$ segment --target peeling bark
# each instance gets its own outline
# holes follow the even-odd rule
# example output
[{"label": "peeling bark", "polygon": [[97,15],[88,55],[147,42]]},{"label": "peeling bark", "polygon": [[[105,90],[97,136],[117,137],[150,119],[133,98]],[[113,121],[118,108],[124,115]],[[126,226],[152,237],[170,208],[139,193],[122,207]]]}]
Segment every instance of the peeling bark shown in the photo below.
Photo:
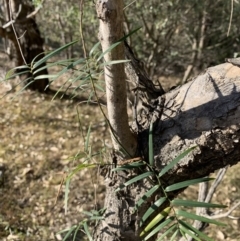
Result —
[{"label": "peeling bark", "polygon": [[[208,68],[205,73],[200,75],[190,82],[166,94],[166,99],[162,118],[154,123],[154,156],[156,167],[160,170],[165,165],[185,150],[195,145],[199,146],[163,177],[163,184],[168,185],[187,180],[206,176],[220,168],[238,163],[240,158],[240,68],[229,63],[225,63],[214,67]],[[107,189],[106,195],[105,206],[107,208],[104,221],[100,223],[95,232],[94,240],[100,241],[139,240],[139,220],[142,214],[147,210],[149,203],[142,207],[139,213],[132,214],[133,206],[139,198],[150,186],[149,182],[138,183],[138,186],[132,186],[122,192],[118,193],[114,192],[119,184],[130,178],[129,176],[121,174],[114,178],[109,177],[105,180]],[[144,148],[145,161],[147,160],[148,134],[148,130],[144,130],[140,135],[140,143]]]},{"label": "peeling bark", "polygon": [[206,72],[200,75],[192,81],[170,92],[166,96],[166,101],[164,113],[162,120],[155,123],[154,139],[155,149],[155,162],[159,169],[177,155],[191,146],[197,145],[200,147],[180,163],[182,164],[174,170],[179,178],[194,178],[207,175],[212,172],[227,165],[235,165],[239,160],[239,143],[240,133],[239,129],[240,111],[240,67],[227,63],[206,69]]}]

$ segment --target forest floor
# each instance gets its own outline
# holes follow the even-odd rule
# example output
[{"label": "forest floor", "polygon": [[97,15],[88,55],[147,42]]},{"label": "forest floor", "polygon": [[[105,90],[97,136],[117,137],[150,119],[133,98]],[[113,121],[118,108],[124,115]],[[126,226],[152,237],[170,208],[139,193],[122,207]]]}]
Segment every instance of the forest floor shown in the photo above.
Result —
[{"label": "forest floor", "polygon": [[[27,90],[18,95],[17,90],[10,90],[11,86],[1,83],[0,114],[0,234],[0,241],[48,241],[63,240],[62,235],[57,232],[69,228],[74,225],[78,225],[85,216],[82,211],[88,211],[102,207],[104,199],[104,185],[97,168],[87,168],[76,172],[71,179],[68,196],[68,208],[65,214],[65,197],[66,183],[61,184],[66,175],[83,163],[83,157],[102,150],[108,144],[109,138],[106,124],[97,106],[82,104],[77,101],[54,99],[50,96]],[[231,205],[240,199],[240,169],[237,165],[229,170],[214,196],[215,201],[222,204]],[[228,226],[223,228],[209,227],[206,231],[217,241],[223,240],[234,241],[240,240],[240,220],[222,219]],[[88,128],[91,123],[91,134],[88,149],[84,146],[83,136],[87,137]],[[197,194],[197,189],[193,187],[184,192],[184,196],[192,197]],[[90,161],[99,162],[106,156],[97,155]],[[232,215],[240,215],[239,208]],[[75,240],[84,240],[80,234]],[[4,96],[6,90],[10,92]],[[4,64],[5,59],[0,64]]]}]

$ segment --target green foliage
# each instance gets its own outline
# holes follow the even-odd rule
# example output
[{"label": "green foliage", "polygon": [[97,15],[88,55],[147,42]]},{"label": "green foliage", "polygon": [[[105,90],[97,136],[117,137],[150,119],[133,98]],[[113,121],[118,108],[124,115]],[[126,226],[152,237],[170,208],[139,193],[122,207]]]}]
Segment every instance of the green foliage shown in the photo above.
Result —
[{"label": "green foliage", "polygon": [[105,209],[104,209],[97,210],[91,210],[90,212],[84,211],[83,212],[86,216],[87,217],[80,222],[80,223],[69,228],[61,231],[58,233],[63,234],[65,234],[63,241],[68,240],[71,236],[72,240],[71,238],[72,241],[79,240],[77,237],[78,233],[81,232],[86,235],[89,241],[93,241],[93,239],[90,233],[89,228],[89,224],[91,224],[93,222],[97,223],[98,222],[102,220],[103,220],[103,215],[105,211]]},{"label": "green foliage", "polygon": [[[202,1],[194,0],[175,0],[171,1],[157,0],[147,1],[139,0],[125,9],[126,23],[128,29],[134,28],[138,23],[143,25],[142,31],[132,38],[133,45],[140,59],[144,60],[151,76],[158,75],[162,75],[169,76],[169,74],[181,76],[191,63],[193,66],[193,74],[209,66],[223,62],[226,56],[233,56],[240,52],[238,43],[239,39],[238,25],[236,24],[240,19],[239,13],[240,6],[239,2],[234,4],[233,17],[231,30],[229,38],[227,34],[230,12],[230,1],[224,1],[218,0],[213,3],[211,0]],[[127,0],[126,5],[132,2],[132,0]]]},{"label": "green foliage", "polygon": [[[185,157],[197,147],[195,146],[190,148],[179,155],[166,166],[159,173],[154,169],[153,154],[153,141],[152,132],[150,126],[149,137],[149,163],[145,163],[144,167],[144,161],[129,164],[113,169],[113,171],[131,170],[133,168],[138,169],[138,175],[119,186],[115,191],[120,191],[121,189],[130,185],[134,185],[137,182],[146,178],[154,185],[136,202],[135,211],[140,210],[143,204],[147,204],[148,200],[153,200],[157,193],[162,195],[148,208],[141,218],[140,225],[143,229],[140,235],[141,239],[145,241],[160,232],[162,233],[157,240],[162,240],[166,237],[174,241],[176,236],[184,236],[189,235],[196,240],[206,240],[208,241],[213,240],[200,231],[196,229],[184,220],[197,220],[206,223],[210,223],[221,226],[225,225],[217,221],[182,210],[185,207],[222,208],[227,207],[219,204],[215,204],[190,200],[172,199],[172,193],[192,185],[213,180],[213,178],[201,178],[184,181],[164,187],[161,180],[165,174],[173,168]],[[148,171],[144,171],[143,167],[150,170]]]},{"label": "green foliage", "polygon": [[[43,5],[43,9],[39,12],[38,19],[38,23],[48,49],[57,48],[68,43],[80,38],[79,22],[80,16],[79,5],[79,1],[75,0],[64,1],[60,0],[53,0],[49,1],[45,1]],[[85,1],[84,6],[83,31],[87,49],[90,49],[93,44],[97,42],[97,35],[98,27],[97,23],[98,19],[96,18],[95,7],[93,1]],[[80,43],[75,44],[77,45],[72,46],[68,49],[62,53],[67,58],[72,58],[78,56],[83,56],[82,47]]]},{"label": "green foliage", "polygon": [[[239,44],[239,30],[238,28],[240,4],[235,1],[230,36],[227,36],[230,12],[230,1],[226,1],[218,0],[213,3],[211,0],[202,1],[192,0],[170,0],[172,1],[158,0],[147,1],[141,0],[136,1],[130,0],[126,0],[124,9],[125,15],[125,33],[129,32],[137,26],[142,25],[141,31],[131,38],[132,45],[137,53],[139,58],[144,61],[151,77],[156,78],[159,76],[167,76],[171,75],[183,77],[185,71],[189,65],[193,65],[192,75],[196,74],[209,66],[224,62],[225,57],[235,57],[240,53]],[[79,1],[75,0],[64,1],[60,0],[53,0],[49,1],[44,1],[41,11],[39,11],[37,20],[43,37],[46,43],[47,49],[57,48],[68,43],[80,38],[79,23],[80,16],[79,7]],[[83,11],[83,31],[86,44],[86,48],[90,49],[97,40],[98,27],[94,1],[85,1]],[[78,56],[83,56],[81,43],[77,43],[64,51],[66,57],[71,58]],[[42,4],[40,0],[34,0],[35,6]]]},{"label": "green foliage", "polygon": [[[82,124],[79,115],[78,116],[79,124],[79,128],[82,135],[82,139],[84,140],[83,150],[78,152],[74,157],[70,158],[70,160],[79,162],[72,170],[69,170],[65,179],[65,187],[64,206],[65,214],[67,214],[70,183],[74,175],[86,169],[88,170],[92,168],[99,168],[100,165],[104,165],[104,157],[106,153],[106,149],[105,145],[96,151],[93,151],[91,140],[91,123],[88,128],[86,136],[82,128]],[[95,223],[103,219],[103,215],[106,209],[95,210],[95,209],[88,212],[83,210],[82,213],[89,217],[83,220],[77,225],[73,226],[69,229],[61,231],[60,233],[66,233],[66,234],[63,240],[67,240],[71,235],[73,241],[75,240],[78,232],[80,231],[84,233],[88,238],[88,240],[93,240],[89,230],[89,224],[94,221]]]},{"label": "green foliage", "polygon": [[[9,71],[6,75],[4,81],[29,73],[31,73],[30,82],[21,89],[18,94],[22,92],[29,84],[36,80],[47,78],[50,80],[50,85],[61,76],[71,71],[71,76],[60,88],[56,94],[53,98],[62,90],[68,90],[70,86],[76,86],[72,91],[72,97],[73,99],[77,92],[83,93],[90,90],[89,97],[93,97],[92,85],[91,81],[94,80],[95,87],[100,91],[104,91],[104,82],[100,80],[100,76],[102,72],[102,67],[100,61],[103,57],[103,55],[99,56],[101,54],[98,48],[99,46],[98,44],[94,46],[92,50],[90,51],[89,58],[73,59],[60,60],[51,62],[51,59],[66,49],[77,43],[79,41],[74,41],[54,50],[50,52],[43,57],[35,61],[37,57],[28,65],[22,66],[17,67]],[[61,69],[59,72],[53,74],[43,75],[38,75],[39,71],[40,71],[46,68],[54,67],[55,66]],[[123,61],[115,61],[114,64],[118,63]],[[39,68],[44,62],[46,65]]]},{"label": "green foliage", "polygon": [[33,5],[36,7],[42,7],[42,0],[32,0]]}]

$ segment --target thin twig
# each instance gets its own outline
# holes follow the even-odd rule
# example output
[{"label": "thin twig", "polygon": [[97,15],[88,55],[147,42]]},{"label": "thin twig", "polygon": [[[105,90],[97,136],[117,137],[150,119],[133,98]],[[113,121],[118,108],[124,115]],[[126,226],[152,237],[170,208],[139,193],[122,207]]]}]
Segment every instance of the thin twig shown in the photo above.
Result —
[{"label": "thin twig", "polygon": [[134,0],[134,1],[130,3],[123,8],[123,11],[129,7],[131,5],[137,1],[138,0]]},{"label": "thin twig", "polygon": [[228,28],[227,37],[229,36],[230,31],[232,23],[233,13],[233,0],[231,0],[231,10],[229,24]]},{"label": "thin twig", "polygon": [[221,182],[226,172],[228,167],[224,167],[226,168],[223,168],[219,170],[217,175],[208,192],[207,197],[206,196],[205,202],[210,202],[217,188]]},{"label": "thin twig", "polygon": [[[25,64],[26,66],[27,64],[27,63],[23,54],[23,53],[20,42],[19,43],[19,39],[16,32],[13,22],[13,17],[11,16],[13,16],[10,4],[10,0],[8,3],[9,7],[9,10],[10,20],[14,34],[16,38],[17,43],[19,47],[19,50],[21,54],[23,60]],[[22,4],[21,6],[21,4],[19,5],[18,16],[21,11]]]},{"label": "thin twig", "polygon": [[240,201],[238,201],[235,205],[230,208],[227,212],[219,214],[212,215],[210,216],[206,216],[209,218],[213,219],[217,219],[227,217],[233,219],[238,219],[239,221],[240,217],[238,217],[230,216],[230,215],[234,210],[240,206]]},{"label": "thin twig", "polygon": [[87,58],[87,54],[85,40],[83,34],[83,23],[82,25],[83,21],[83,14],[84,0],[80,0],[80,33],[82,44],[82,46],[84,54],[84,58]]},{"label": "thin twig", "polygon": [[[198,202],[204,202],[209,203],[211,200],[217,188],[221,182],[227,170],[227,167],[226,167],[219,170],[217,175],[209,190],[208,189],[208,183],[201,183],[199,186]],[[234,205],[229,211],[223,214],[208,215],[208,210],[205,208],[197,208],[196,210],[196,214],[202,216],[206,217],[210,219],[214,219],[222,217],[226,217],[235,209],[236,209],[239,204],[238,205]],[[205,227],[205,223],[201,222],[202,221],[195,220],[192,226],[198,230],[200,231],[204,229]],[[179,240],[182,241],[192,241],[193,239],[191,236],[187,235],[185,236],[187,237],[183,237]]]},{"label": "thin twig", "polygon": [[32,18],[39,12],[42,7],[43,4],[45,0],[42,0],[41,4],[39,5],[41,6],[36,7],[36,9],[32,12],[29,14],[28,14],[26,18]]}]

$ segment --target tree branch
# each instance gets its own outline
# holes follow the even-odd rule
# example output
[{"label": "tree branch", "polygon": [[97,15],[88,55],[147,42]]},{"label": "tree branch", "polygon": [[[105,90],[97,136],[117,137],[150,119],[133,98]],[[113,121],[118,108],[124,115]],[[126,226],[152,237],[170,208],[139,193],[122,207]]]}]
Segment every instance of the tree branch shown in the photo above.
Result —
[{"label": "tree branch", "polygon": [[[240,159],[240,126],[239,122],[240,114],[240,68],[230,63],[226,63],[214,67],[208,68],[205,73],[201,74],[192,81],[166,94],[166,99],[162,118],[154,123],[154,148],[155,162],[159,170],[169,162],[185,150],[194,145],[199,146],[165,177],[169,184],[177,182],[205,176],[212,172],[223,167],[236,164]],[[145,148],[144,152],[147,159],[148,149],[148,129],[141,133],[141,144]]]}]

